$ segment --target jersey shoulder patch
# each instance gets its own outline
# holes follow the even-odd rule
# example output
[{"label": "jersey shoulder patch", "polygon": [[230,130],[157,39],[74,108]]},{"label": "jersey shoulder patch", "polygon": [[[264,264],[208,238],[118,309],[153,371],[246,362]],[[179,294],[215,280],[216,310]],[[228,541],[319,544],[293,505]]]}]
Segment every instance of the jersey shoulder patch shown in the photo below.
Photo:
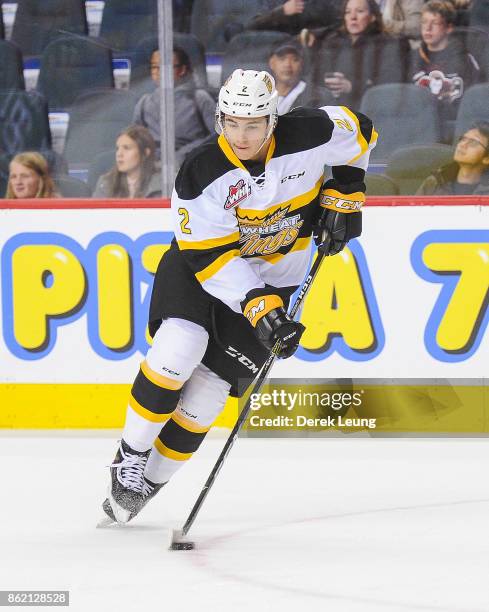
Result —
[{"label": "jersey shoulder patch", "polygon": [[175,189],[180,199],[187,200],[191,200],[197,198],[204,190],[208,186],[221,176],[233,168],[232,164],[228,161],[217,143],[217,138],[210,142],[200,145],[188,154],[179,171],[175,180]]},{"label": "jersey shoulder patch", "polygon": [[273,157],[275,157],[308,150],[322,145],[328,142],[331,138],[334,127],[333,123],[326,113],[320,109],[305,107],[299,107],[286,114],[279,117],[276,132],[276,136],[277,146]]}]

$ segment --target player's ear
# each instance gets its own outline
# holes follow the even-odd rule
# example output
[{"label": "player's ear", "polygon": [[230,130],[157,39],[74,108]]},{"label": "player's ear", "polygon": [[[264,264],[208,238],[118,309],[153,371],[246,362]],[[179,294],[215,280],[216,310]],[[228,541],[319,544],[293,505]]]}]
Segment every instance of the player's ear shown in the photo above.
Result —
[{"label": "player's ear", "polygon": [[144,155],[146,158],[150,156],[151,152],[150,148],[145,148],[144,151]]}]

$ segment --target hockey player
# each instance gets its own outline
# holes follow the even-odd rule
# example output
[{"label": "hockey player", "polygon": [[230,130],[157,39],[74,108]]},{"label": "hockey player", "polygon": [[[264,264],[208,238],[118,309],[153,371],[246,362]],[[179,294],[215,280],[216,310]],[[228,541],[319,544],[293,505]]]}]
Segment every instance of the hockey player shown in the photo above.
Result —
[{"label": "hockey player", "polygon": [[[276,340],[281,339],[281,359],[294,354],[305,327],[289,318],[287,311],[289,299],[301,282],[309,265],[312,233],[318,247],[330,255],[338,253],[350,239],[361,234],[361,208],[365,198],[364,175],[377,135],[368,118],[345,107],[299,108],[277,118],[277,94],[272,76],[266,72],[235,70],[220,91],[216,114],[216,130],[220,135],[214,142],[200,146],[185,160],[176,179],[171,208],[175,238],[160,263],[155,278],[150,307],[149,326],[153,341],[132,388],[121,443],[111,469],[108,498],[102,506],[110,518],[123,524],[134,517],[197,449],[230,395],[241,396],[266,359]],[[324,183],[325,165],[331,168],[332,178]]]}]

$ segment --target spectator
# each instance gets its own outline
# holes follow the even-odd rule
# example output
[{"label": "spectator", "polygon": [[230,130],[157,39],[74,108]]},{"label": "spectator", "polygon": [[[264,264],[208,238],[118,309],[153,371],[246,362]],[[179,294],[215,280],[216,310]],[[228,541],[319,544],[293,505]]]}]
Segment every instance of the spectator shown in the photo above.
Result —
[{"label": "spectator", "polygon": [[411,72],[413,84],[429,89],[434,96],[440,101],[440,110],[442,121],[454,120],[459,102],[465,90],[478,80],[480,70],[476,59],[466,51],[463,42],[458,38],[451,35],[454,30],[456,11],[452,2],[448,0],[429,0],[422,9],[421,29],[422,43],[420,48],[413,52]]},{"label": "spectator", "polygon": [[489,122],[478,122],[464,134],[458,141],[454,153],[453,162],[442,167],[433,174],[426,178],[418,190],[416,195],[489,195]]},{"label": "spectator", "polygon": [[425,0],[376,0],[379,5],[382,15],[384,30],[392,35],[401,35],[416,40],[420,38],[420,31],[421,11]]},{"label": "spectator", "polygon": [[55,191],[54,182],[50,175],[47,161],[39,152],[25,152],[16,155],[11,161],[9,165],[9,174],[6,194],[5,198],[12,199],[41,198],[51,198],[58,197]]},{"label": "spectator", "polygon": [[[196,88],[189,58],[185,51],[178,47],[174,47],[173,54],[174,94],[175,116],[175,144],[177,165],[181,164],[186,155],[194,148],[203,142],[214,130],[216,102],[205,89]],[[160,127],[160,112],[161,100],[159,84],[160,56],[159,51],[155,50],[151,57],[151,77],[158,86],[153,92],[143,95],[136,105],[133,116],[133,122],[148,128],[156,143],[159,152],[161,138]]]},{"label": "spectator", "polygon": [[263,0],[264,9],[260,14],[253,17],[246,25],[246,29],[255,30],[275,30],[297,35],[304,29],[325,28],[332,28],[337,27],[340,17],[337,0],[290,0]]},{"label": "spectator", "polygon": [[155,165],[155,142],[148,129],[138,125],[134,125],[129,127],[120,134],[116,141],[115,158],[116,164],[110,171],[99,178],[92,197],[105,198],[117,197],[126,198],[152,198],[161,196],[161,176]]},{"label": "spectator", "polygon": [[272,51],[269,58],[269,66],[274,76],[278,95],[278,114],[283,115],[293,108],[300,106],[317,106],[321,105],[321,100],[317,101],[311,101],[312,93],[311,89],[301,77],[303,75],[304,61],[304,55],[302,46],[291,37],[290,41],[280,42]]},{"label": "spectator", "polygon": [[316,40],[317,51],[314,72],[314,82],[316,86],[325,84],[340,103],[355,107],[359,106],[363,94],[368,87],[384,83],[405,81],[406,77],[406,69],[409,47],[407,40],[394,38],[384,32],[381,12],[376,0],[344,0],[342,7],[343,24],[337,31],[327,34],[325,38]]}]

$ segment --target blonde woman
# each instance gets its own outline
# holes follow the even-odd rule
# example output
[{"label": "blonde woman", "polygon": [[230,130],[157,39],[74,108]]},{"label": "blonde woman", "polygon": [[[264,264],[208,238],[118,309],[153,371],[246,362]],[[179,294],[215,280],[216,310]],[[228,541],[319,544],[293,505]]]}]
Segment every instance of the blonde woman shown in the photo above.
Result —
[{"label": "blonde woman", "polygon": [[39,152],[25,152],[16,155],[11,161],[9,165],[9,176],[6,194],[6,199],[47,198],[57,197],[52,177],[50,175],[47,161]]}]

